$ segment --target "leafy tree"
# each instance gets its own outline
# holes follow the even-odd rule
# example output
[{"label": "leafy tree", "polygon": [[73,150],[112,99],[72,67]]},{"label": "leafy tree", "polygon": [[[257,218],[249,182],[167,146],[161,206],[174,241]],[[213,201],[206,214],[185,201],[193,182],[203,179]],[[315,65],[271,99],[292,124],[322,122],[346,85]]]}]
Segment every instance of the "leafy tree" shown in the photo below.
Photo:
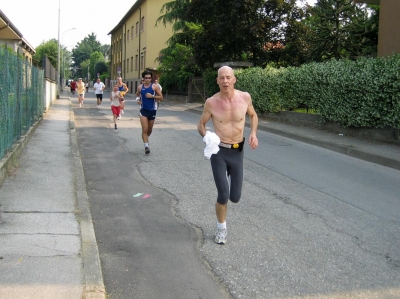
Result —
[{"label": "leafy tree", "polygon": [[187,90],[188,82],[190,76],[195,74],[199,74],[199,70],[194,59],[192,48],[189,46],[179,44],[175,44],[174,47],[169,47],[161,51],[160,59],[161,63],[158,69],[162,74],[160,79],[160,83],[163,87],[164,90],[168,90],[176,86],[181,90]]},{"label": "leafy tree", "polygon": [[309,61],[310,53],[310,47],[306,37],[310,34],[310,30],[305,21],[309,14],[308,11],[307,6],[299,6],[297,1],[289,1],[282,4],[288,6],[284,9],[288,12],[284,17],[285,21],[284,22],[285,26],[281,26],[282,36],[280,39],[282,45],[280,48],[279,43],[276,42],[272,44],[272,49],[266,47],[267,51],[267,62],[273,62],[277,66],[298,66]]},{"label": "leafy tree", "polygon": [[88,59],[86,60],[81,62],[79,69],[80,71],[80,75],[81,73],[80,77],[82,77],[88,79],[88,75],[90,71],[89,67],[90,65],[90,59]]},{"label": "leafy tree", "polygon": [[199,70],[194,59],[193,50],[192,46],[196,37],[197,32],[201,31],[201,26],[189,21],[188,18],[187,11],[190,5],[191,0],[176,0],[164,4],[161,9],[161,13],[166,13],[157,19],[156,25],[162,23],[165,27],[167,23],[172,24],[173,36],[167,41],[168,47],[160,51],[160,56],[156,59],[160,64],[158,69],[161,73],[160,84],[162,84],[164,90],[168,90],[176,86],[183,90],[187,90],[188,81],[189,77],[194,75],[199,74]]},{"label": "leafy tree", "polygon": [[100,50],[100,51],[103,55],[105,57],[110,56],[111,52],[111,46],[107,44],[103,45],[101,45]]},{"label": "leafy tree", "polygon": [[101,75],[108,73],[109,68],[107,64],[103,61],[97,61],[94,67],[94,72],[95,76],[92,78],[96,78],[98,72]]},{"label": "leafy tree", "polygon": [[98,51],[94,51],[90,56],[90,64],[89,68],[90,72],[90,76],[92,79],[96,77],[95,68],[96,63],[102,61],[104,62],[104,57],[102,53]]},{"label": "leafy tree", "polygon": [[56,68],[57,68],[58,60],[58,43],[56,39],[52,39],[48,41],[44,41],[35,49],[36,51],[35,55],[33,57],[33,63],[39,67],[43,67],[42,62],[43,56],[47,56],[50,61],[51,64]]},{"label": "leafy tree", "polygon": [[337,59],[362,55],[367,42],[367,36],[372,28],[368,28],[368,11],[365,5],[355,4],[353,0],[318,0],[315,6],[311,8],[311,17],[308,19],[311,27],[311,32],[309,41],[312,46],[312,58],[317,61],[325,60],[333,58]]},{"label": "leafy tree", "polygon": [[15,54],[14,50],[10,47],[6,46],[6,44],[2,44],[1,46],[0,44],[0,48],[7,50],[9,53]]},{"label": "leafy tree", "polygon": [[61,76],[65,78],[70,78],[71,74],[71,69],[70,71],[72,57],[72,53],[65,47],[62,46],[60,50],[61,54],[61,59],[62,57],[61,64],[62,65],[61,72],[62,70]]},{"label": "leafy tree", "polygon": [[376,55],[377,51],[378,40],[379,22],[379,16],[380,6],[378,5],[367,5],[369,16],[367,23],[366,33],[365,35],[366,41],[364,45],[363,54],[364,55]]},{"label": "leafy tree", "polygon": [[266,65],[267,53],[265,46],[268,42],[278,42],[284,38],[284,28],[286,23],[286,17],[295,3],[295,0],[244,0],[229,0],[223,1],[201,0],[193,0],[190,7],[188,14],[191,19],[202,26],[202,31],[197,37],[194,46],[194,51],[196,60],[202,68],[206,68],[211,67],[216,62],[235,60],[245,60],[253,62],[256,65]]},{"label": "leafy tree", "polygon": [[[81,65],[82,62],[89,59],[91,54],[96,51],[101,52],[101,43],[96,39],[96,35],[93,33],[91,33],[80,42],[73,48],[72,52],[74,59],[74,67],[79,69]],[[81,74],[82,77],[84,73],[79,70],[77,74]]]},{"label": "leafy tree", "polygon": [[190,6],[191,0],[176,0],[164,4],[161,9],[160,13],[166,13],[158,18],[156,22],[156,27],[160,22],[165,26],[168,24],[172,24],[172,29],[174,33],[172,37],[167,41],[167,44],[173,47],[176,44],[193,45],[194,36],[197,29],[195,23],[189,21],[188,17],[187,12]]}]

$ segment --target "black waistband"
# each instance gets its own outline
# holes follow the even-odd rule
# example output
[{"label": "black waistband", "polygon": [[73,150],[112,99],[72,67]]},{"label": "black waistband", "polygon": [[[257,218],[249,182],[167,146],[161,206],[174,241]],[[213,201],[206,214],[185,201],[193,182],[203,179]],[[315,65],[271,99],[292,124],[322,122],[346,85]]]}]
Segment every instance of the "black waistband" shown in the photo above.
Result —
[{"label": "black waistband", "polygon": [[233,149],[237,149],[242,150],[243,148],[244,143],[245,139],[245,137],[242,142],[238,143],[231,144],[220,142],[219,147],[222,148]]}]

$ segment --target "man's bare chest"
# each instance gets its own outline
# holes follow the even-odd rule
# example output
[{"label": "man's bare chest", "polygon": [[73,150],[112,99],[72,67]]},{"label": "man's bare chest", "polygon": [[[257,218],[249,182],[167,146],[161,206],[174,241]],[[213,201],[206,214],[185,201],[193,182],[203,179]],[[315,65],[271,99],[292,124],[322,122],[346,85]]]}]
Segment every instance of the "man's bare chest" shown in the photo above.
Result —
[{"label": "man's bare chest", "polygon": [[246,112],[247,110],[245,105],[241,104],[231,104],[229,105],[221,105],[214,107],[213,116],[213,121],[215,121],[221,123],[225,123],[229,122],[234,123],[238,123],[242,122],[245,118]]}]

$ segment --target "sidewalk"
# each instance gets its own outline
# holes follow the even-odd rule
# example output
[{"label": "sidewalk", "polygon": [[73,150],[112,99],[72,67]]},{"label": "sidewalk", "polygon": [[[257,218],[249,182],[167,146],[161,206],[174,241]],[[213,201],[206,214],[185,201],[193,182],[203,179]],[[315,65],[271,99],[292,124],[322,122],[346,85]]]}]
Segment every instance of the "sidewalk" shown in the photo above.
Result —
[{"label": "sidewalk", "polygon": [[0,298],[39,298],[43,299],[64,298],[78,299],[83,298],[106,298],[96,241],[87,200],[85,181],[77,144],[69,98],[63,95],[59,100],[55,100],[47,114],[23,137],[30,142],[21,142],[23,149],[16,147],[15,151],[22,151],[12,171],[5,180],[0,190]]},{"label": "sidewalk", "polygon": [[[279,122],[266,120],[260,118],[258,130],[269,132],[275,134],[324,148],[357,158],[385,166],[400,170],[400,146],[363,140],[347,136],[343,136],[325,131],[306,127],[299,127]],[[202,103],[188,103],[183,105],[187,106],[188,111],[202,115],[203,107]],[[248,121],[245,125],[249,126]]]}]

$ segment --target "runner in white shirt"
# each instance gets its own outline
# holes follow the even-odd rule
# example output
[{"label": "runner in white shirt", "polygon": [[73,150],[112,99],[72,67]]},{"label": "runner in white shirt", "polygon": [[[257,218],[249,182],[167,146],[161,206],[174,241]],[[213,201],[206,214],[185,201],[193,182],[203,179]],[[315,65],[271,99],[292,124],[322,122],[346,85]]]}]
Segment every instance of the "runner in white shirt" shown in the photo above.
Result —
[{"label": "runner in white shirt", "polygon": [[100,78],[97,78],[97,82],[94,84],[93,89],[95,89],[95,92],[97,100],[97,107],[99,110],[102,100],[103,92],[105,88],[105,86],[103,82],[101,82]]},{"label": "runner in white shirt", "polygon": [[159,84],[157,78],[154,82],[157,86],[158,84],[158,88],[159,86],[161,93],[162,91],[162,86]]}]

